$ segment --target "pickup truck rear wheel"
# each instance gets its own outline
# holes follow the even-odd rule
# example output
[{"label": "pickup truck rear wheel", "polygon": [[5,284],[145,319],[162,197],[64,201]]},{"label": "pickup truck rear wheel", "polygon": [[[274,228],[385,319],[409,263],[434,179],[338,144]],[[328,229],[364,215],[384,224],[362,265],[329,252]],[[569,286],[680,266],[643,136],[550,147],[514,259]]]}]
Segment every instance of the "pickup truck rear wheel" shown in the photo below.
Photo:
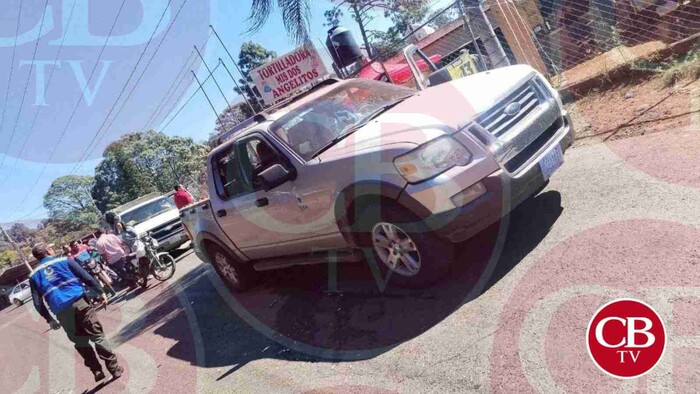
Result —
[{"label": "pickup truck rear wheel", "polygon": [[373,204],[363,209],[357,219],[355,228],[358,233],[358,239],[367,256],[372,256],[382,275],[389,283],[404,287],[424,287],[432,284],[446,274],[453,257],[454,246],[449,242],[438,237],[420,220],[406,210],[398,206],[389,204]]},{"label": "pickup truck rear wheel", "polygon": [[242,292],[248,289],[254,285],[257,278],[256,272],[251,267],[247,267],[236,260],[226,251],[216,245],[212,245],[208,248],[208,252],[212,264],[222,280],[231,291],[238,292]]}]

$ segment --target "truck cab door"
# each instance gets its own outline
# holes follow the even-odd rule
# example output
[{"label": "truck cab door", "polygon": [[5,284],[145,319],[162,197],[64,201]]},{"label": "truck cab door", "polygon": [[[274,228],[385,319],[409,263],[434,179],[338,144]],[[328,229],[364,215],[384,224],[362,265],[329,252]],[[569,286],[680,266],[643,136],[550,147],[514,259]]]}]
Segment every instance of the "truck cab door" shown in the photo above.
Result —
[{"label": "truck cab door", "polygon": [[249,258],[256,259],[294,253],[295,240],[306,237],[301,231],[302,213],[291,181],[265,191],[257,178],[257,174],[275,164],[280,164],[289,170],[296,172],[295,166],[261,134],[254,133],[234,142],[233,146],[217,158],[221,167],[214,172],[219,174],[221,186],[225,197],[220,199],[220,206],[212,206],[218,222],[222,229],[236,246]]}]

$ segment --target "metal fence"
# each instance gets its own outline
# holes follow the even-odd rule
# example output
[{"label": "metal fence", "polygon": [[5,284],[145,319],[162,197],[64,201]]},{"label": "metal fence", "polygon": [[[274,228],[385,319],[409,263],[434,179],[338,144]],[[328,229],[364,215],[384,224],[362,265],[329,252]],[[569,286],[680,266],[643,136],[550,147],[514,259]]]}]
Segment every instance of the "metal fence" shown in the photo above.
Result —
[{"label": "metal fence", "polygon": [[493,0],[480,3],[476,0],[460,0],[437,12],[428,15],[408,34],[395,40],[386,40],[370,49],[373,57],[349,71],[349,76],[382,77],[396,83],[414,85],[413,77],[407,75],[402,51],[408,44],[414,44],[441,67],[463,59],[467,53],[479,68],[494,68],[511,64],[528,64],[550,77],[559,86],[577,82],[618,66],[650,55],[681,39],[700,32],[700,1],[694,0],[679,2],[668,0],[523,0]]}]

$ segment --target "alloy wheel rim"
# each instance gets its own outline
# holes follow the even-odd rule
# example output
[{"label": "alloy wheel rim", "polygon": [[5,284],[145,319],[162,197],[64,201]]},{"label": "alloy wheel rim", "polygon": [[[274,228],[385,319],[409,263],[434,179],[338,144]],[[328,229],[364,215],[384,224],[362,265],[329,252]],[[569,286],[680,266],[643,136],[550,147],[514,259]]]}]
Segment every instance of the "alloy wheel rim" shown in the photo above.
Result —
[{"label": "alloy wheel rim", "polygon": [[238,274],[235,268],[230,264],[229,264],[227,259],[224,255],[220,253],[215,253],[215,261],[220,270],[225,277],[231,282],[235,284],[239,284],[239,279]]},{"label": "alloy wheel rim", "polygon": [[374,249],[381,261],[391,270],[400,275],[409,277],[417,274],[421,268],[421,257],[416,244],[409,235],[397,226],[393,224],[384,222],[380,222],[375,225],[372,231],[372,240]]}]

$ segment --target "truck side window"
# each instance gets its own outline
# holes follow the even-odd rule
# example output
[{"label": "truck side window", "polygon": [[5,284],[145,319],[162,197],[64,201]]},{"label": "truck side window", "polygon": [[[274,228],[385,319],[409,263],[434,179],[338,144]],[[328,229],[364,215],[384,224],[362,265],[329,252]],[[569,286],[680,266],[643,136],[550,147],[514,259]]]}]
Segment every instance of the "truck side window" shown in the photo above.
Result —
[{"label": "truck side window", "polygon": [[243,142],[243,150],[241,154],[241,166],[244,176],[247,180],[251,188],[255,191],[262,189],[257,179],[258,174],[275,164],[282,164],[282,161],[278,153],[265,141],[259,138],[252,138]]},{"label": "truck side window", "polygon": [[241,176],[237,158],[236,157],[235,150],[232,148],[221,153],[215,158],[216,168],[214,176],[218,178],[216,184],[217,192],[222,199],[230,199],[239,195],[244,194],[250,191],[246,186]]}]

